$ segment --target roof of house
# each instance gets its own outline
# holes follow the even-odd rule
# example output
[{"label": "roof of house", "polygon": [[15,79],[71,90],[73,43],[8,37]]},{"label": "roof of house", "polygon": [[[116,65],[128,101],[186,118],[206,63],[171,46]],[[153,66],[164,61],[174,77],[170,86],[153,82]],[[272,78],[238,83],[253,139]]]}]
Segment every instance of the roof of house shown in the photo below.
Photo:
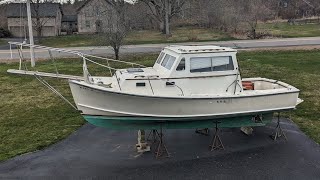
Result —
[{"label": "roof of house", "polygon": [[[42,17],[54,17],[57,15],[57,11],[61,11],[62,14],[61,5],[58,3],[38,3],[40,4],[31,4],[31,16],[36,16],[36,9],[39,9],[39,16]],[[7,9],[7,17],[26,17],[27,15],[26,8],[26,4],[24,3],[9,3]],[[37,6],[35,5],[39,5],[39,8],[34,8]]]},{"label": "roof of house", "polygon": [[171,46],[165,47],[165,49],[168,49],[177,53],[182,54],[188,54],[205,53],[209,53],[226,52],[236,52],[236,50],[228,47],[224,47],[209,45],[203,46],[205,45],[173,45]]},{"label": "roof of house", "polygon": [[62,4],[61,8],[62,7],[63,14],[68,16],[71,15],[77,15],[76,8],[77,10],[77,5],[73,4]]},{"label": "roof of house", "polygon": [[64,15],[62,18],[62,22],[77,22],[77,15]]},{"label": "roof of house", "polygon": [[[78,8],[76,10],[78,13],[83,7],[87,6],[85,5],[87,4],[91,1],[93,0],[87,0],[83,1],[79,1],[83,3],[80,4],[79,2]],[[137,0],[124,0],[125,3],[129,4],[133,4],[137,2]],[[105,2],[111,5],[111,4],[108,0],[104,0]]]},{"label": "roof of house", "polygon": [[[79,11],[84,7],[87,5],[85,4],[87,4],[91,1],[93,0],[84,0],[86,1],[82,1],[84,2],[78,7],[76,11],[78,12]],[[105,2],[109,3],[108,0],[105,0]]]},{"label": "roof of house", "polygon": [[85,5],[89,3],[91,0],[87,0],[83,1],[83,3],[76,9],[77,13],[79,11],[84,7],[85,7]]}]

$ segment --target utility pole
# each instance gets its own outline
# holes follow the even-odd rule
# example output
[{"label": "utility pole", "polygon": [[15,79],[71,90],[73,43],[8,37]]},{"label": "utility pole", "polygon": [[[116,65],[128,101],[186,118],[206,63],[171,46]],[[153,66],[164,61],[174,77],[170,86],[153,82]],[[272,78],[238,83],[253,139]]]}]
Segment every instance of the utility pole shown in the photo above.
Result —
[{"label": "utility pole", "polygon": [[27,0],[27,12],[28,24],[29,36],[30,46],[31,44],[30,50],[31,66],[34,67],[35,65],[34,50],[33,46],[34,44],[33,35],[32,22],[31,15],[30,0]]}]

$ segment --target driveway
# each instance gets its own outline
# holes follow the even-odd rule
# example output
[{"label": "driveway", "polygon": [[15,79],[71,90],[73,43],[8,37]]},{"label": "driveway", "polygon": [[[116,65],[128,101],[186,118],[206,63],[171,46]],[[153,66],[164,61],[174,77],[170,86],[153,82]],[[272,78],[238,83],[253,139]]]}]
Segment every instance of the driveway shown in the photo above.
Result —
[{"label": "driveway", "polygon": [[[225,46],[234,48],[239,49],[264,48],[288,47],[299,46],[309,46],[320,45],[320,37],[309,37],[305,38],[293,38],[275,39],[253,40],[246,40],[224,41],[198,42],[174,43],[169,43],[172,45],[212,45]],[[131,53],[153,53],[161,51],[162,48],[169,45],[169,44],[144,44],[142,45],[128,45],[122,46],[120,51],[122,54]],[[105,46],[94,46],[90,47],[75,47],[65,48],[63,49],[74,50],[79,51],[86,54],[99,55],[105,56],[114,54],[112,48]],[[19,58],[17,50],[14,49],[11,55],[10,50],[0,50],[0,60],[5,61],[3,60],[17,59]],[[40,49],[36,49],[35,52],[36,58],[44,59],[49,58],[49,54],[47,50]],[[54,57],[69,57],[74,55],[63,53],[53,52]],[[29,58],[30,54],[27,49],[23,51],[25,58]]]},{"label": "driveway", "polygon": [[89,179],[93,178],[110,179],[229,179],[307,179],[320,179],[320,147],[300,131],[296,125],[289,120],[283,119],[281,124],[288,137],[288,141],[283,140],[273,141],[269,136],[273,131],[275,126],[274,122],[268,126],[255,128],[253,136],[247,136],[240,132],[238,128],[232,129],[222,129],[221,137],[226,149],[210,152],[207,147],[212,136],[205,136],[194,133],[194,130],[167,130],[164,137],[172,157],[158,160],[154,159],[154,153],[139,154],[135,152],[136,131],[115,131],[96,127],[86,124],[66,139],[41,151],[19,156],[4,162],[0,163],[0,178],[6,179],[17,178],[32,178],[36,177],[56,179]]}]

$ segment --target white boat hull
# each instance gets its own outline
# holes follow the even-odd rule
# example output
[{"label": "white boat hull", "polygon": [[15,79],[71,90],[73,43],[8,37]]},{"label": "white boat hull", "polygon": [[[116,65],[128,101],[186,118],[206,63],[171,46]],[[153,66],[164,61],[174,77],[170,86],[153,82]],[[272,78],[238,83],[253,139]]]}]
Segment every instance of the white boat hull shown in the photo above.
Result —
[{"label": "white boat hull", "polygon": [[258,114],[264,112],[287,110],[295,108],[300,99],[298,98],[299,90],[295,89],[285,89],[270,91],[258,91],[260,92],[251,94],[245,93],[236,95],[209,97],[204,96],[202,97],[168,97],[150,96],[124,93],[111,91],[106,88],[104,88],[86,83],[82,81],[70,80],[69,83],[75,102],[79,110],[81,110],[83,114],[88,115],[115,116],[142,116],[164,118],[192,118],[197,117],[202,118],[213,117],[235,116],[247,114]]}]

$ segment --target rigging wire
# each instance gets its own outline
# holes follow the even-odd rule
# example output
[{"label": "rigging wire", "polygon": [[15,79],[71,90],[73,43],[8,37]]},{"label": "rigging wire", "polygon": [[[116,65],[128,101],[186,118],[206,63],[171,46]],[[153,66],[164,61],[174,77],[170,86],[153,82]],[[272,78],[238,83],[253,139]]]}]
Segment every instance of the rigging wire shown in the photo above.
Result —
[{"label": "rigging wire", "polygon": [[41,83],[45,86],[55,94],[57,95],[70,105],[71,107],[78,111],[77,107],[74,105],[66,98],[58,91],[53,87],[46,81],[40,76],[36,74],[34,74],[35,78]]}]

